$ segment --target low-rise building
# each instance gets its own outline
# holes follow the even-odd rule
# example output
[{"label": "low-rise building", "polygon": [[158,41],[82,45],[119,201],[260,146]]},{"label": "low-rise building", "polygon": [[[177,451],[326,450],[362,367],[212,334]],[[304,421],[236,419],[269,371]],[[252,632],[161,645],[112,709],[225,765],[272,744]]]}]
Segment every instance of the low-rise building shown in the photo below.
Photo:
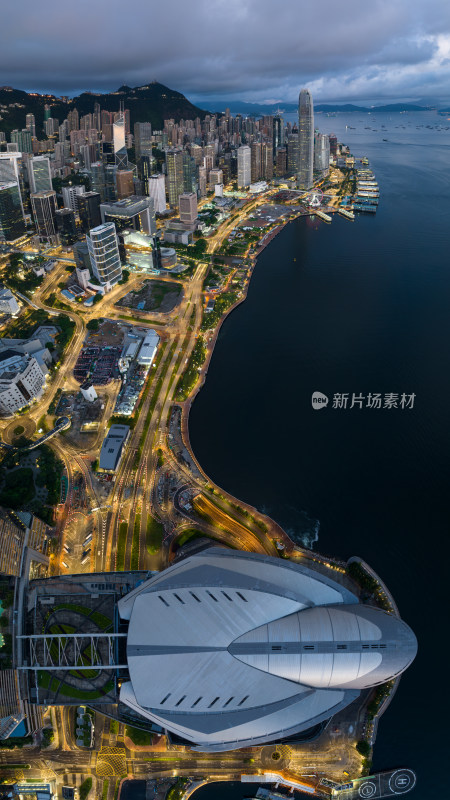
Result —
[{"label": "low-rise building", "polygon": [[139,351],[137,359],[137,363],[144,366],[150,367],[153,362],[157,349],[160,340],[158,334],[152,328],[146,335]]},{"label": "low-rise building", "polygon": [[19,312],[20,307],[15,297],[10,290],[6,287],[2,286],[0,289],[0,312],[9,314],[13,315]]},{"label": "low-rise building", "polygon": [[114,424],[110,428],[103,442],[100,454],[99,465],[99,471],[112,473],[116,472],[123,454],[124,448],[129,435],[130,430],[129,426]]},{"label": "low-rise building", "polygon": [[42,396],[45,384],[45,374],[39,363],[35,357],[15,349],[6,349],[0,352],[0,413],[7,415],[13,414]]}]

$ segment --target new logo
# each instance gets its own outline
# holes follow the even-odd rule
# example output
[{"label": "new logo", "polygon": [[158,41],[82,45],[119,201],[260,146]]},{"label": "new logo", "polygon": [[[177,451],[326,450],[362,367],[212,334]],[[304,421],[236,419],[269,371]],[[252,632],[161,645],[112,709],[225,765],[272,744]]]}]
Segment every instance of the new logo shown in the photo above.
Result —
[{"label": "new logo", "polygon": [[317,391],[312,394],[312,405],[313,409],[318,410],[322,409],[322,408],[326,407],[329,401],[328,397],[322,393]]}]

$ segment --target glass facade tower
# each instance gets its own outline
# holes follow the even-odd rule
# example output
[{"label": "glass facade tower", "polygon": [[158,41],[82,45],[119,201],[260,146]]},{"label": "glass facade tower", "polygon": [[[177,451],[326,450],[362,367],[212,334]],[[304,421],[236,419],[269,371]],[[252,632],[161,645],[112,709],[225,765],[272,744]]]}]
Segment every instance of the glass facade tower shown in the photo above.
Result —
[{"label": "glass facade tower", "polygon": [[299,97],[299,169],[297,175],[298,189],[310,189],[313,185],[314,145],[314,119],[313,102],[311,92],[306,89],[301,89]]}]

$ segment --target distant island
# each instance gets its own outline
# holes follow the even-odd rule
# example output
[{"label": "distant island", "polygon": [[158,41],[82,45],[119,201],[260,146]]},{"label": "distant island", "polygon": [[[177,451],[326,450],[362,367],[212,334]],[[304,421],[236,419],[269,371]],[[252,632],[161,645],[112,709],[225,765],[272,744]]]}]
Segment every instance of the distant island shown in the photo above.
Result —
[{"label": "distant island", "polygon": [[[424,111],[430,110],[432,106],[427,106],[408,103],[399,103],[376,106],[360,106],[352,104],[315,104],[315,111],[324,113],[331,112],[343,112],[347,113],[352,112],[368,113],[381,112]],[[249,116],[271,115],[277,112],[278,108],[285,113],[295,113],[299,107],[296,103],[262,104],[250,103],[237,101],[238,102],[220,103],[214,105],[216,113],[222,113],[227,106],[233,114],[238,113]]]}]

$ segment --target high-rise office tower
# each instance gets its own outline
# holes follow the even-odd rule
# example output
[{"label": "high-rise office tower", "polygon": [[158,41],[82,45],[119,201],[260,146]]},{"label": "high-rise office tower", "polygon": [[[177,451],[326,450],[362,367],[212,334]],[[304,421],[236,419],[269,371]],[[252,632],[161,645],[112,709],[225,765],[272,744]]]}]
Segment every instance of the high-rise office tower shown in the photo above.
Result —
[{"label": "high-rise office tower", "polygon": [[263,142],[261,145],[261,177],[267,181],[270,181],[273,177],[273,148],[271,143],[267,142]]},{"label": "high-rise office tower", "polygon": [[152,174],[148,181],[148,195],[154,200],[154,209],[156,213],[163,213],[166,209],[166,196],[165,179],[163,174]]},{"label": "high-rise office tower", "polygon": [[182,194],[184,189],[183,172],[183,151],[179,148],[171,148],[166,151],[166,164],[168,180],[168,186],[169,202],[170,206],[174,207],[178,206],[178,197]]},{"label": "high-rise office tower", "polygon": [[115,202],[117,199],[117,184],[116,177],[118,169],[115,164],[107,164],[105,168],[105,200],[108,202]]},{"label": "high-rise office tower", "polygon": [[32,142],[32,138],[30,130],[26,128],[20,131],[16,130],[11,132],[11,142],[14,142],[17,146],[17,151],[24,153],[33,153]]},{"label": "high-rise office tower", "polygon": [[106,200],[105,199],[105,174],[104,165],[102,161],[91,163],[90,174],[92,191],[99,193],[102,201]]},{"label": "high-rise office tower", "polygon": [[205,166],[200,165],[198,168],[198,193],[200,197],[206,197],[207,179],[207,170]]},{"label": "high-rise office tower", "polygon": [[26,231],[19,189],[17,182],[11,182],[7,183],[0,183],[0,237],[3,236],[7,242],[13,242],[25,235]]},{"label": "high-rise office tower", "polygon": [[248,145],[243,145],[238,148],[238,187],[241,188],[249,186],[251,182],[251,149]]},{"label": "high-rise office tower", "polygon": [[62,193],[64,205],[65,209],[71,209],[74,213],[78,213],[78,197],[85,192],[85,186],[74,185],[72,186],[62,188]]},{"label": "high-rise office tower", "polygon": [[260,179],[262,173],[261,170],[261,150],[262,146],[261,142],[253,142],[251,146],[251,181],[252,183]]},{"label": "high-rise office tower", "polygon": [[300,161],[299,142],[298,133],[293,133],[288,136],[287,145],[287,171],[288,175],[293,176],[298,175]]},{"label": "high-rise office tower", "polygon": [[194,158],[190,154],[187,150],[183,150],[183,186],[184,192],[190,193],[196,190],[196,166]]},{"label": "high-rise office tower", "polygon": [[98,227],[101,223],[101,215],[100,210],[101,196],[99,192],[92,191],[90,192],[85,192],[77,197],[78,211],[84,233],[88,233],[92,229]]},{"label": "high-rise office tower", "polygon": [[98,226],[90,231],[90,234],[86,236],[92,270],[99,283],[108,291],[122,278],[122,271],[118,242],[115,225],[107,222]]},{"label": "high-rise office tower", "polygon": [[74,213],[72,209],[66,208],[56,210],[56,224],[57,232],[59,236],[60,242],[63,247],[69,247],[77,241],[77,234]]},{"label": "high-rise office tower", "polygon": [[287,171],[287,155],[286,148],[278,148],[276,155],[276,173],[277,177],[281,177],[285,175]]},{"label": "high-rise office tower", "polygon": [[36,138],[36,127],[35,118],[34,114],[30,113],[26,115],[26,127],[30,132],[32,138]]},{"label": "high-rise office tower", "polygon": [[143,190],[144,194],[149,195],[149,182],[150,176],[154,174],[156,165],[156,160],[153,156],[149,155],[142,155],[139,160],[139,176],[142,183]]},{"label": "high-rise office tower", "polygon": [[329,134],[330,152],[330,154],[334,157],[336,157],[337,153],[337,136],[334,134]]},{"label": "high-rise office tower", "polygon": [[277,114],[273,119],[273,153],[275,157],[277,152],[277,151],[284,146],[284,122],[283,117]]},{"label": "high-rise office tower", "polygon": [[299,97],[299,107],[298,111],[299,121],[299,167],[297,175],[297,180],[298,188],[307,190],[313,186],[314,142],[314,119],[313,102],[311,92],[306,89],[301,89]]},{"label": "high-rise office tower", "polygon": [[133,171],[131,170],[117,170],[116,174],[117,194],[119,200],[130,196],[134,194]]},{"label": "high-rise office tower", "polygon": [[0,153],[0,183],[14,181],[19,182],[19,177],[22,154],[16,150],[15,152]]},{"label": "high-rise office tower", "polygon": [[223,173],[222,169],[218,168],[214,168],[210,170],[208,178],[209,182],[209,189],[213,191],[216,184],[223,184]]},{"label": "high-rise office tower", "polygon": [[189,193],[183,193],[179,198],[179,214],[181,222],[191,225],[198,219],[197,199],[197,195],[192,192]]},{"label": "high-rise office tower", "polygon": [[100,206],[101,217],[103,223],[108,222],[115,224],[117,234],[119,235],[126,230],[131,230],[142,231],[143,233],[152,235],[156,233],[156,222],[153,198],[144,196],[138,196],[134,195],[113,203],[105,203]]},{"label": "high-rise office tower", "polygon": [[30,188],[30,193],[44,192],[52,190],[52,183],[50,163],[50,159],[43,156],[38,156],[29,160],[28,165],[28,169]]},{"label": "high-rise office tower", "polygon": [[56,244],[56,193],[52,189],[31,194],[31,203],[38,235],[41,240],[49,241]]},{"label": "high-rise office tower", "polygon": [[136,157],[137,161],[142,155],[152,156],[152,131],[151,124],[147,122],[137,122],[134,126],[134,142]]},{"label": "high-rise office tower", "polygon": [[318,172],[321,176],[325,176],[329,173],[330,153],[330,143],[328,135],[316,132],[314,138],[314,170]]},{"label": "high-rise office tower", "polygon": [[113,143],[115,162],[116,165],[119,170],[123,170],[128,168],[128,156],[126,147],[125,132],[125,117],[123,111],[121,110],[113,124]]}]

